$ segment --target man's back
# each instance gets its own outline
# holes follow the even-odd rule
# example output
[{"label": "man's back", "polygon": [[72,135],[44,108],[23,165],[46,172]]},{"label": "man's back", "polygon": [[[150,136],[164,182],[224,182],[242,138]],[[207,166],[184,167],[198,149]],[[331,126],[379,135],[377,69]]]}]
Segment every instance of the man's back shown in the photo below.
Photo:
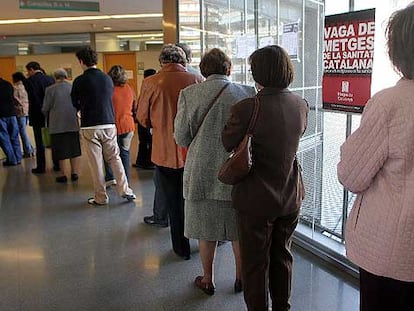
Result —
[{"label": "man's back", "polygon": [[73,103],[76,108],[81,111],[81,127],[87,127],[106,124],[114,124],[114,114],[112,102],[113,84],[109,76],[105,74],[100,70],[95,68],[88,68],[83,74],[74,80],[71,94]]},{"label": "man's back", "polygon": [[44,127],[44,117],[41,111],[42,106],[46,88],[54,83],[54,79],[51,77],[46,75],[41,72],[37,72],[26,80],[28,86],[27,91],[29,99],[29,116],[30,124],[33,126]]},{"label": "man's back", "polygon": [[13,88],[11,84],[7,81],[0,78],[0,117],[7,117],[14,116],[16,115],[13,102]]}]

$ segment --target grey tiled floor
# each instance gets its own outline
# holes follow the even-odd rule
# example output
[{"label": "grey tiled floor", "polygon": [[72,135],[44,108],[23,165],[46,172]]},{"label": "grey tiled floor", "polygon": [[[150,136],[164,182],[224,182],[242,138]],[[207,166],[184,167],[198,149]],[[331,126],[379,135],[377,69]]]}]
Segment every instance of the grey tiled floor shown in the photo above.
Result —
[{"label": "grey tiled floor", "polygon": [[[234,268],[230,242],[218,247],[216,263],[216,295],[209,297],[196,290],[192,284],[193,279],[202,272],[196,241],[192,241],[192,260],[182,261],[171,252],[169,229],[150,228],[142,222],[143,216],[151,214],[153,195],[152,172],[132,169],[131,184],[138,197],[134,203],[126,203],[116,195],[115,189],[110,189],[110,206],[95,208],[87,204],[86,199],[93,193],[86,158],[84,158],[79,182],[65,185],[54,183],[55,174],[51,170],[43,176],[34,176],[29,171],[35,164],[35,159],[24,159],[21,166],[4,168],[0,165],[0,311],[25,310],[138,310],[149,311],[174,310],[178,311],[195,310],[246,310],[242,294],[235,295],[232,290],[234,279]],[[299,311],[323,310],[330,311],[349,311],[358,310],[358,290],[354,281],[325,265],[303,250],[294,248],[295,261],[292,300],[292,310]]]}]

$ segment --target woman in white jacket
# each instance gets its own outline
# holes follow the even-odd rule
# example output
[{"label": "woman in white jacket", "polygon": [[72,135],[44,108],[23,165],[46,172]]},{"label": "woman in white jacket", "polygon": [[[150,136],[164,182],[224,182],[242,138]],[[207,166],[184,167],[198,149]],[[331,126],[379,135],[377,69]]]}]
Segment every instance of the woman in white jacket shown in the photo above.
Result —
[{"label": "woman in white jacket", "polygon": [[346,248],[348,258],[360,267],[360,310],[412,310],[414,291],[414,105],[414,2],[405,9],[395,12],[390,18],[387,29],[388,49],[389,57],[395,68],[402,76],[395,86],[381,91],[371,98],[365,107],[360,126],[346,141],[341,148],[341,159],[338,165],[338,179],[348,189],[358,195],[347,222],[346,233]]}]

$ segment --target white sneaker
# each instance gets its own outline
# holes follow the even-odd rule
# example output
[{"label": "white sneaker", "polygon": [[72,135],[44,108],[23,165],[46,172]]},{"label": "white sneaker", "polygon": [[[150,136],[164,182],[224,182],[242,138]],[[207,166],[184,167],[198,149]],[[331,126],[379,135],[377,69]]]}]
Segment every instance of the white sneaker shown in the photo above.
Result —
[{"label": "white sneaker", "polygon": [[129,194],[126,194],[122,195],[122,198],[126,199],[128,201],[132,201],[136,199],[136,195],[133,193]]},{"label": "white sneaker", "polygon": [[117,184],[116,180],[114,179],[110,180],[105,182],[106,188],[108,188],[112,186]]}]

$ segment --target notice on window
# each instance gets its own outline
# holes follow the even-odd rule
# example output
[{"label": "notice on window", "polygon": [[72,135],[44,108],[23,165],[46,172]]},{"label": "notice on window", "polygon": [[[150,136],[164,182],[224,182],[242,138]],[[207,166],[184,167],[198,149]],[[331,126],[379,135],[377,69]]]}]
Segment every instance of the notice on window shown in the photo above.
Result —
[{"label": "notice on window", "polygon": [[329,110],[362,113],[364,107],[371,95],[371,78],[373,65],[375,22],[375,9],[365,10],[336,15],[326,16],[325,20],[323,62],[324,69],[323,82],[323,108]]},{"label": "notice on window", "polygon": [[292,59],[298,59],[298,40],[299,22],[295,22],[293,23],[284,24],[283,26],[283,30],[281,46],[285,49],[291,58]]},{"label": "notice on window", "polygon": [[236,55],[237,58],[246,58],[248,57],[255,51],[256,47],[256,37],[254,36],[241,36],[236,39],[237,52]]}]

